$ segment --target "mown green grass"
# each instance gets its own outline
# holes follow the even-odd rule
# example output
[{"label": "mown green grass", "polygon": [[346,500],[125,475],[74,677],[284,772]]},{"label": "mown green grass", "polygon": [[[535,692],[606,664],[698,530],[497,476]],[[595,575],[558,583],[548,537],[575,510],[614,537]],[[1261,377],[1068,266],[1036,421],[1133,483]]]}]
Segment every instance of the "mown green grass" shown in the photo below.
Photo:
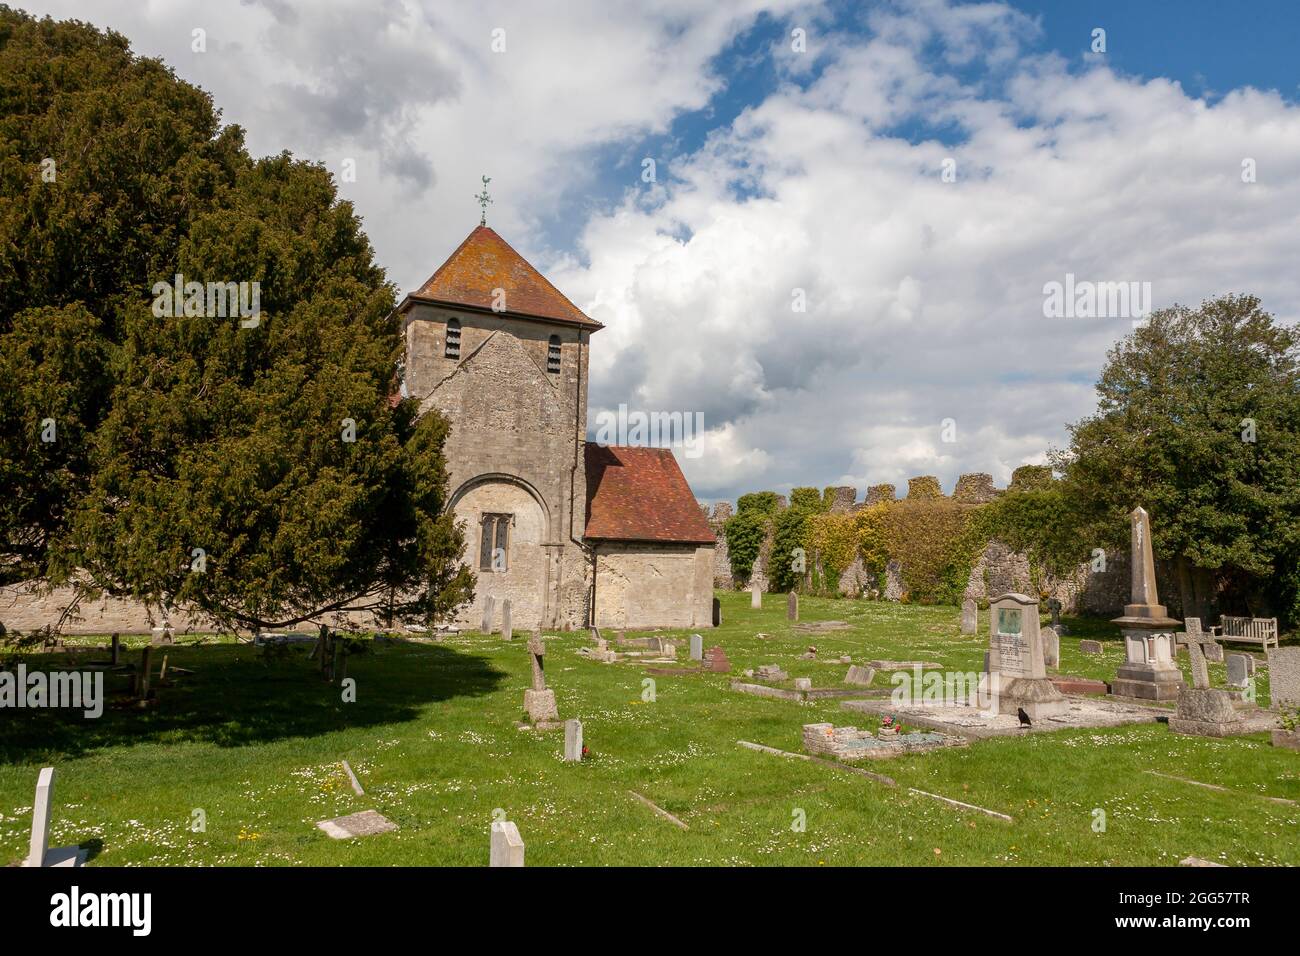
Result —
[{"label": "mown green grass", "polygon": [[[725,625],[704,638],[725,648],[733,675],[657,676],[654,702],[643,702],[642,665],[593,663],[576,652],[590,643],[585,632],[554,635],[547,643],[547,674],[563,717],[581,717],[591,757],[581,765],[562,763],[563,734],[516,730],[529,673],[524,641],[472,634],[433,643],[382,646],[349,662],[358,701],[343,704],[338,687],[323,683],[301,647],[287,661],[264,663],[260,650],[226,643],[168,648],[169,661],[197,672],[161,692],[160,706],[148,712],[112,710],[96,721],[45,711],[0,711],[0,864],[25,857],[33,789],[40,765],[58,767],[53,845],[91,842],[94,865],[486,865],[492,816],[499,807],[522,831],[529,865],[1169,865],[1190,854],[1231,864],[1300,864],[1300,807],[1267,801],[1265,795],[1300,801],[1300,754],[1269,747],[1265,734],[1221,741],[1172,735],[1164,725],[1032,735],[866,765],[899,781],[893,789],[851,772],[739,748],[740,738],[798,752],[802,724],[819,720],[869,727],[872,719],[841,710],[835,700],[804,705],[733,693],[728,682],[746,668],[773,662],[819,686],[837,686],[846,669],[838,657],[930,660],[952,669],[979,671],[987,638],[959,635],[957,609],[804,598],[802,620],[845,619],[853,629],[814,636],[794,633],[784,619],[784,598],[768,594],[763,611],[750,611],[748,594],[721,593]],[[1060,672],[1109,679],[1123,657],[1117,632],[1107,623],[1068,619]],[[313,826],[319,819],[374,808],[401,826],[399,833],[334,842]],[[911,786],[1009,814],[1011,824],[907,792]],[[626,795],[635,790],[689,824],[681,831]],[[1153,776],[1150,770],[1230,787],[1224,794]],[[1101,658],[1078,653],[1080,637],[1102,637],[1108,648]],[[337,762],[347,759],[368,791],[354,796]],[[44,668],[62,666],[60,655],[26,658]],[[206,832],[191,832],[192,811],[206,812]],[[798,659],[809,644],[817,645],[820,661]],[[1095,809],[1106,812],[1105,832],[1094,832]],[[796,809],[806,815],[806,831],[792,830]]]}]

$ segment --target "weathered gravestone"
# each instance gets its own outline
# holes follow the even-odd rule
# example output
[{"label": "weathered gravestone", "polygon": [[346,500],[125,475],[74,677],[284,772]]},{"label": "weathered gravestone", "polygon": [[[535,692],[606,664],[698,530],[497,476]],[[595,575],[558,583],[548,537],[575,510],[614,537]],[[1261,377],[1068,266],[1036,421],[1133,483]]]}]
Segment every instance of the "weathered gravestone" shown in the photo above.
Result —
[{"label": "weathered gravestone", "polygon": [[504,640],[508,641],[512,640],[512,604],[511,599],[507,598],[502,601],[502,617],[501,632]]},{"label": "weathered gravestone", "polygon": [[758,579],[755,577],[751,582],[751,609],[761,609],[762,605],[762,593],[760,588]]},{"label": "weathered gravestone", "polygon": [[712,600],[712,613],[711,618],[713,627],[720,627],[722,623],[722,617],[720,600],[716,596]]},{"label": "weathered gravestone", "polygon": [[581,762],[583,753],[583,727],[581,721],[574,719],[565,721],[565,742],[564,761],[569,762]]},{"label": "weathered gravestone", "polygon": [[1241,653],[1233,653],[1226,656],[1227,681],[1230,687],[1241,692],[1248,687],[1255,670],[1255,662],[1252,655]]},{"label": "weathered gravestone", "polygon": [[787,619],[790,621],[798,621],[799,617],[799,609],[798,594],[792,591],[788,593],[787,604]]},{"label": "weathered gravestone", "polygon": [[495,606],[495,598],[491,595],[487,595],[484,599],[481,633],[486,634],[491,634],[493,630],[493,625]]},{"label": "weathered gravestone", "polygon": [[966,599],[963,603],[961,609],[961,633],[966,634],[973,634],[977,632],[978,626],[978,608],[976,602],[971,599]]},{"label": "weathered gravestone", "polygon": [[689,656],[691,660],[703,660],[703,643],[701,634],[692,634],[690,637],[690,643]]},{"label": "weathered gravestone", "polygon": [[794,686],[796,690],[803,691],[807,691],[812,689],[812,682],[810,678],[794,678]]},{"label": "weathered gravestone", "polygon": [[855,665],[851,665],[844,680],[845,683],[856,686],[868,686],[872,683],[875,674],[875,670],[869,666]]},{"label": "weathered gravestone", "polygon": [[524,706],[530,720],[535,724],[558,720],[558,711],[554,691],[546,687],[543,662],[545,653],[545,647],[539,632],[534,634],[527,643],[532,675],[532,688],[525,691]]},{"label": "weathered gravestone", "polygon": [[54,784],[57,775],[53,767],[45,767],[39,773],[32,813],[32,823],[28,856],[23,866],[30,867],[81,867],[87,859],[87,852],[77,846],[49,849],[48,845]]},{"label": "weathered gravestone", "polygon": [[1123,616],[1114,620],[1120,627],[1125,639],[1126,661],[1118,670],[1110,692],[1114,695],[1161,701],[1175,699],[1183,685],[1181,672],[1174,662],[1174,629],[1180,622],[1168,616],[1166,607],[1158,603],[1158,597],[1149,516],[1143,508],[1137,506],[1131,514],[1131,604],[1125,605]]},{"label": "weathered gravestone", "polygon": [[1222,737],[1241,732],[1244,722],[1234,707],[1229,691],[1211,687],[1201,641],[1188,641],[1187,645],[1192,665],[1193,687],[1184,686],[1180,689],[1176,714],[1168,719],[1169,729],[1178,733],[1203,736]]},{"label": "weathered gravestone", "polygon": [[1048,668],[1058,668],[1060,660],[1060,638],[1054,627],[1047,627],[1041,631],[1041,637],[1043,648],[1044,665]]},{"label": "weathered gravestone", "polygon": [[1271,706],[1273,710],[1300,708],[1300,647],[1288,647],[1284,648],[1274,648],[1268,652],[1269,679]]},{"label": "weathered gravestone", "polygon": [[491,824],[490,867],[524,867],[525,845],[515,824],[508,821],[495,821]]},{"label": "weathered gravestone", "polygon": [[1080,653],[1091,654],[1101,654],[1103,650],[1101,642],[1093,640],[1081,640],[1079,646]]},{"label": "weathered gravestone", "polygon": [[1038,614],[1038,602],[1023,594],[1009,592],[990,601],[989,689],[997,701],[999,713],[1015,715],[1022,709],[1033,720],[1061,714],[1069,709],[1069,702],[1046,676]]},{"label": "weathered gravestone", "polygon": [[1046,605],[1050,615],[1050,625],[1059,635],[1063,630],[1060,614],[1062,608],[1062,604],[1059,599],[1053,597],[1048,600]]},{"label": "weathered gravestone", "polygon": [[398,830],[398,826],[374,810],[366,810],[341,817],[319,821],[317,827],[334,839],[349,839],[364,836],[376,835]]}]

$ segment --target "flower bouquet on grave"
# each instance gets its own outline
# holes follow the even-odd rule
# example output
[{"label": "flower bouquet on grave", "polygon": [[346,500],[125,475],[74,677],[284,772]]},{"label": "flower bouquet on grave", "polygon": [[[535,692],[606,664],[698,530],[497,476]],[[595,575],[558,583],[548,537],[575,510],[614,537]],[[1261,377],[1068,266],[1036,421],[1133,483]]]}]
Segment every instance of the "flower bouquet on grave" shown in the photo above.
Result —
[{"label": "flower bouquet on grave", "polygon": [[896,718],[891,715],[885,715],[882,720],[878,735],[880,737],[890,737],[898,735],[900,726]]}]

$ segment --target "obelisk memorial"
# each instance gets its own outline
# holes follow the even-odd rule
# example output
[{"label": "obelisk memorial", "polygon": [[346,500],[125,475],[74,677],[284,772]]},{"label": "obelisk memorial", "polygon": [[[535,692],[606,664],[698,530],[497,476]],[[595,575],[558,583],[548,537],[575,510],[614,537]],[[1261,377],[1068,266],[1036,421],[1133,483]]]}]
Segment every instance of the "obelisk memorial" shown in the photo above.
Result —
[{"label": "obelisk memorial", "polygon": [[1176,699],[1183,684],[1181,672],[1174,662],[1175,629],[1181,622],[1170,617],[1165,606],[1159,605],[1149,516],[1143,508],[1137,506],[1131,514],[1131,603],[1125,605],[1123,616],[1113,620],[1120,627],[1125,640],[1126,661],[1117,671],[1116,679],[1112,682],[1111,693],[1118,696],[1160,701]]}]

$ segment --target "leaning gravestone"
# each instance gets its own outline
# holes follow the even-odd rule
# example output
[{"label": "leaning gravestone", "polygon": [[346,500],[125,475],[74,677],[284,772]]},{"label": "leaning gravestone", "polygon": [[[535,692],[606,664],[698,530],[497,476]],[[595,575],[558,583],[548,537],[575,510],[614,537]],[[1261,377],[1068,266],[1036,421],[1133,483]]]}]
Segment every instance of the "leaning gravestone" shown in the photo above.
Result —
[{"label": "leaning gravestone", "polygon": [[1047,627],[1041,631],[1041,638],[1043,645],[1044,666],[1050,668],[1058,668],[1060,657],[1060,642],[1058,632],[1052,627]]},{"label": "leaning gravestone", "polygon": [[87,858],[87,853],[78,846],[60,848],[49,850],[48,845],[54,782],[56,775],[54,768],[46,767],[39,772],[33,807],[32,824],[28,857],[23,866],[30,867],[81,867]]},{"label": "leaning gravestone", "polygon": [[703,656],[703,648],[702,635],[693,633],[690,637],[690,647],[689,656],[691,660],[702,660]]},{"label": "leaning gravestone", "polygon": [[545,646],[538,631],[528,642],[528,649],[532,675],[532,687],[525,691],[524,705],[530,720],[535,724],[541,724],[559,719],[554,691],[547,688],[544,675],[544,662]]},{"label": "leaning gravestone", "polygon": [[1180,688],[1176,713],[1168,718],[1169,729],[1175,733],[1215,737],[1230,736],[1241,732],[1246,723],[1234,707],[1230,691],[1211,687],[1202,642],[1193,640],[1186,642],[1192,664],[1193,686]]},{"label": "leaning gravestone", "polygon": [[1270,695],[1273,710],[1300,708],[1300,647],[1273,648],[1268,654]]},{"label": "leaning gravestone", "polygon": [[978,626],[978,610],[976,602],[971,599],[967,599],[962,603],[961,614],[961,633],[966,634],[973,634],[977,632]]},{"label": "leaning gravestone", "polygon": [[762,593],[760,588],[758,579],[754,578],[751,583],[751,609],[761,609],[762,605]]},{"label": "leaning gravestone", "polygon": [[502,601],[502,617],[501,632],[504,640],[508,641],[512,640],[512,604],[511,599],[507,598]]},{"label": "leaning gravestone", "polygon": [[524,867],[525,845],[520,836],[517,826],[510,821],[494,821],[491,825],[490,867]]},{"label": "leaning gravestone", "polygon": [[493,595],[487,595],[484,600],[481,633],[486,634],[492,634],[495,605],[495,601]]},{"label": "leaning gravestone", "polygon": [[798,594],[792,591],[788,593],[787,604],[787,619],[790,621],[798,621],[799,617],[799,607]]}]

